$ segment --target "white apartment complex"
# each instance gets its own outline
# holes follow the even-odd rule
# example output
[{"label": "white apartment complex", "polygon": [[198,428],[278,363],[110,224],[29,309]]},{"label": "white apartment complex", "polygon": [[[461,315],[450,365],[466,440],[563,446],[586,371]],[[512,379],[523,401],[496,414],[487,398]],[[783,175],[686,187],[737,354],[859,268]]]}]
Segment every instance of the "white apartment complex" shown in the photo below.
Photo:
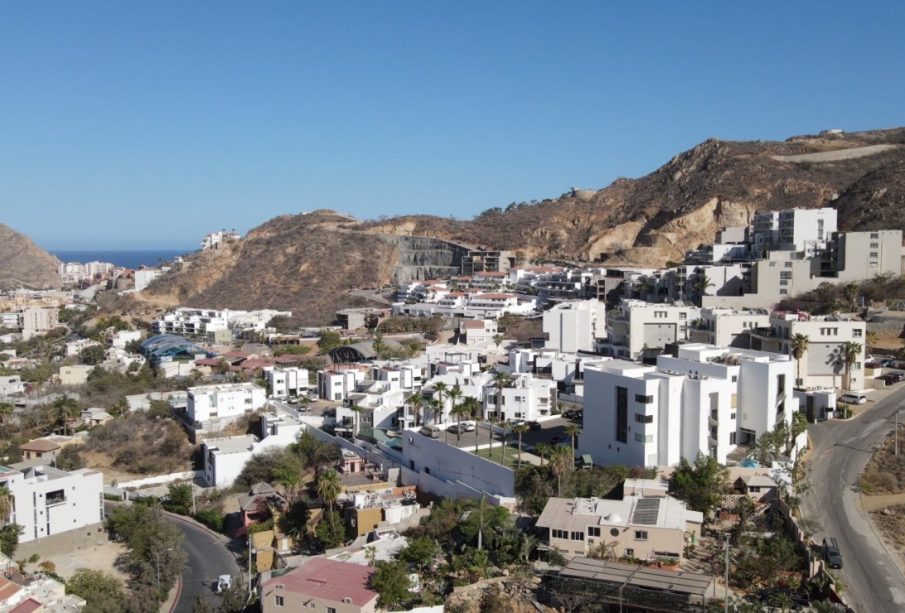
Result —
[{"label": "white apartment complex", "polygon": [[296,397],[306,392],[309,388],[309,373],[307,369],[298,367],[278,366],[273,367],[267,367],[263,369],[267,381],[268,393],[272,398],[285,399],[292,397]]},{"label": "white apartment complex", "polygon": [[614,360],[585,368],[585,397],[583,431],[578,445],[581,452],[591,454],[595,463],[640,466],[676,465],[683,457],[692,462],[699,452],[714,457],[724,463],[728,454],[739,444],[750,444],[781,421],[790,423],[798,404],[792,393],[795,363],[784,355],[687,343],[678,347],[678,356],[660,355],[655,366]]},{"label": "white apartment complex", "polygon": [[552,410],[556,405],[556,381],[538,378],[528,373],[515,375],[511,382],[500,390],[493,381],[485,386],[483,402],[483,412],[486,419],[493,421],[520,420],[535,420],[552,415]]},{"label": "white apartment complex", "polygon": [[688,339],[691,323],[700,317],[700,308],[691,305],[650,303],[631,299],[623,299],[618,308],[607,313],[606,320],[607,337],[601,345],[604,352],[619,357],[627,357],[631,359],[639,359],[657,354],[668,344]]},{"label": "white apartment complex", "polygon": [[543,331],[546,338],[545,347],[563,352],[576,353],[580,351],[591,352],[595,350],[597,338],[605,333],[606,311],[605,303],[595,300],[575,300],[562,302],[557,304],[543,314]]},{"label": "white apartment complex", "polygon": [[759,328],[770,327],[770,313],[765,309],[702,308],[700,317],[694,324],[689,333],[689,338],[691,342],[708,344],[723,347],[731,347],[748,348],[750,344],[749,332]]},{"label": "white apartment complex", "polygon": [[196,429],[215,430],[223,427],[235,421],[244,414],[252,412],[264,407],[266,403],[266,391],[252,383],[243,383],[204,385],[188,388],[187,414],[192,423],[196,424]]},{"label": "white apartment complex", "polygon": [[100,523],[104,520],[103,501],[103,474],[98,471],[83,469],[68,472],[48,466],[35,466],[17,469],[0,466],[0,484],[8,487],[13,503],[9,517],[2,519],[23,526],[18,542],[26,543],[46,537]]}]

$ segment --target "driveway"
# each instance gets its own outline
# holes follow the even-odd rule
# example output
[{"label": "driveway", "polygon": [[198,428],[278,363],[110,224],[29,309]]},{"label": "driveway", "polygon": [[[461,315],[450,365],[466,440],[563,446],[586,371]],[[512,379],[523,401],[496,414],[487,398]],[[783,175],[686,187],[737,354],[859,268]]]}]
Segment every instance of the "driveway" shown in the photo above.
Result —
[{"label": "driveway", "polygon": [[211,604],[218,605],[219,598],[213,590],[213,583],[222,574],[230,574],[235,582],[241,580],[240,571],[234,555],[225,544],[225,537],[221,538],[191,521],[171,514],[167,516],[184,534],[183,546],[188,558],[182,574],[182,585],[180,594],[174,609],[175,613],[191,613],[196,596],[201,595]]},{"label": "driveway", "polygon": [[575,425],[581,427],[580,422],[575,421],[562,417],[556,417],[542,421],[540,430],[531,430],[523,434],[523,446],[528,449],[535,447],[538,443],[555,444],[569,444],[570,438],[565,432],[565,428],[570,425]]},{"label": "driveway", "polygon": [[873,449],[893,428],[895,412],[905,408],[905,384],[900,387],[880,400],[858,417],[847,421],[829,421],[811,425],[809,431],[813,447],[809,457],[811,489],[803,496],[802,509],[805,515],[816,519],[823,530],[815,535],[818,542],[825,536],[833,536],[838,540],[845,567],[835,572],[841,575],[845,588],[844,597],[857,612],[905,611],[905,579],[892,552],[886,548],[863,508],[857,483]]}]

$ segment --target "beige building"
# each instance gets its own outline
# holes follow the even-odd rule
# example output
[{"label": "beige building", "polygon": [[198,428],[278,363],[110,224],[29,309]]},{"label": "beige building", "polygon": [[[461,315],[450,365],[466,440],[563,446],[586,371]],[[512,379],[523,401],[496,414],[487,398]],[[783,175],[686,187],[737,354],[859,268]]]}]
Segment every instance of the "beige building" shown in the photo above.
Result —
[{"label": "beige building", "polygon": [[91,372],[95,366],[85,365],[73,365],[71,366],[61,366],[58,376],[61,386],[72,387],[85,385]]},{"label": "beige building", "polygon": [[584,556],[603,545],[613,556],[641,559],[667,558],[684,559],[684,547],[699,540],[703,517],[702,513],[688,510],[684,502],[657,492],[654,496],[627,495],[621,501],[593,498],[550,498],[536,525],[546,530],[546,543],[571,556]]},{"label": "beige building", "polygon": [[314,613],[376,613],[379,594],[368,587],[370,578],[375,571],[372,567],[321,558],[312,558],[299,567],[283,575],[270,579],[261,588],[261,605],[263,613],[280,613],[292,611],[310,611]]},{"label": "beige building", "polygon": [[22,313],[22,331],[23,339],[27,340],[31,338],[48,332],[59,326],[58,314],[59,308],[47,307],[43,308],[35,307],[26,309]]}]

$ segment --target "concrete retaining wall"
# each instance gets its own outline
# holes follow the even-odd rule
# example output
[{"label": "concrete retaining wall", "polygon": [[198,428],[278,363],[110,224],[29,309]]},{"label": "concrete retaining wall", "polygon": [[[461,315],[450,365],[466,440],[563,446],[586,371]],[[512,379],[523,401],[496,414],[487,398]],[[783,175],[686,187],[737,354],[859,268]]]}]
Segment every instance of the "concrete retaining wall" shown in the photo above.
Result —
[{"label": "concrete retaining wall", "polygon": [[97,545],[105,543],[109,540],[103,523],[97,523],[77,529],[52,535],[33,541],[21,544],[16,548],[15,559],[26,559],[35,554],[45,559],[52,559],[53,556],[85,549],[89,549]]}]

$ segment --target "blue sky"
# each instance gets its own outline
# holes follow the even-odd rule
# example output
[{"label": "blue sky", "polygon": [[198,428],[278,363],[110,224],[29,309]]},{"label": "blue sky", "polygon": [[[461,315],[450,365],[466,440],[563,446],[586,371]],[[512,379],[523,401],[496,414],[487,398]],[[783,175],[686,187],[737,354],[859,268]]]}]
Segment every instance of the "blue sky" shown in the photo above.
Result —
[{"label": "blue sky", "polygon": [[194,247],[203,233],[224,227],[245,231],[276,215],[330,207],[362,217],[420,212],[467,218],[491,206],[559,195],[570,187],[603,187],[619,176],[640,177],[705,138],[775,139],[837,127],[851,130],[905,125],[905,36],[905,3],[831,2],[445,2],[73,2],[35,1],[0,4],[0,221],[28,234],[46,248]]}]

